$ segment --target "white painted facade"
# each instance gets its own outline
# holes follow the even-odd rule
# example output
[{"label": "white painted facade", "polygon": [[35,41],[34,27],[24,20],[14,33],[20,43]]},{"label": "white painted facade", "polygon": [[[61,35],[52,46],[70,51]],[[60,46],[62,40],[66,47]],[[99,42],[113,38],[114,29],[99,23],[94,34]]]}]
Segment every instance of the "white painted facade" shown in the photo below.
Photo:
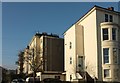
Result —
[{"label": "white painted facade", "polygon": [[[73,25],[64,35],[65,40],[64,44],[65,44],[64,48],[65,46],[65,64],[66,78],[67,81],[73,81],[79,78],[80,80],[81,76],[77,73],[75,72],[79,70],[77,57],[80,56],[84,57],[83,54],[83,50],[78,50],[82,48],[83,48],[83,43],[82,45],[83,40],[79,40],[77,39],[82,39],[83,36],[82,35],[83,33],[78,32],[81,30],[82,32],[82,26],[77,25]],[[84,64],[83,62],[82,68],[84,68]]]},{"label": "white painted facade", "polygon": [[[77,69],[79,68],[78,65],[80,63],[77,63],[78,59],[78,56],[83,56],[83,61],[82,59],[83,67],[85,69],[79,69],[80,72],[81,71],[87,71],[89,75],[93,78],[97,78],[100,81],[120,81],[120,75],[117,74],[120,73],[120,34],[120,13],[110,10],[96,6],[95,6],[76,23],[71,27],[64,33],[65,53],[65,62],[66,80],[69,81],[74,81],[74,79],[78,79],[77,75],[79,75],[75,72],[79,71]],[[108,64],[104,63],[103,47],[104,48],[109,48],[109,62]],[[108,33],[109,39],[107,40],[103,40],[103,28],[108,28]],[[113,51],[113,47],[117,49],[117,63],[114,63]],[[112,40],[112,28],[116,28],[116,40]],[[105,22],[105,14],[109,15],[108,16],[108,21],[111,14],[113,22]],[[105,77],[105,69],[109,69],[109,77]],[[72,47],[70,50],[69,45],[71,41],[72,45]],[[70,57],[72,57],[72,64],[70,64]],[[80,29],[81,28],[83,29]],[[82,33],[84,34],[81,34]],[[81,35],[83,36],[80,36]]]}]

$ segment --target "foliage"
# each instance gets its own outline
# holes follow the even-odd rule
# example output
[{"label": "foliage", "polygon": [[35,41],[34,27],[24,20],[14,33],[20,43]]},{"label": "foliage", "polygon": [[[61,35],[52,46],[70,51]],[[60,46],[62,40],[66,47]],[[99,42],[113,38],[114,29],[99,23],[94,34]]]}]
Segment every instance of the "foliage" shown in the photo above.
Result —
[{"label": "foliage", "polygon": [[35,80],[36,72],[41,70],[42,72],[42,67],[40,70],[40,68],[43,64],[43,58],[39,56],[41,55],[38,53],[33,49],[28,49],[27,55],[28,56],[24,57],[24,61],[25,61],[29,64],[31,69],[32,69],[33,73],[33,76]]},{"label": "foliage", "polygon": [[[39,68],[43,65],[43,61],[42,57],[39,56],[39,53],[35,53],[34,49],[31,50],[33,51],[29,51],[27,57],[26,56],[24,60],[30,65],[31,69],[35,72],[39,71],[41,70]],[[35,54],[36,54],[36,55],[35,56]]]},{"label": "foliage", "polygon": [[8,73],[7,75],[7,70],[3,68],[2,71],[2,83],[8,83],[10,80]]},{"label": "foliage", "polygon": [[23,74],[23,70],[24,58],[24,52],[22,51],[21,50],[18,54],[18,61],[16,61],[16,63],[20,68],[19,67],[20,74]]}]

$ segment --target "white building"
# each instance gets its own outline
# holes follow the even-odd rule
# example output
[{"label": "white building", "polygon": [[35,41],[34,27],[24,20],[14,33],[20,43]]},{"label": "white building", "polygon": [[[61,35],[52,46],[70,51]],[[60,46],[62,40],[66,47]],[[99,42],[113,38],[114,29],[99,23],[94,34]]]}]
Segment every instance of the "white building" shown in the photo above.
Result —
[{"label": "white building", "polygon": [[120,12],[114,11],[114,8],[112,7],[108,8],[104,8],[97,6],[95,6],[89,10],[82,18],[73,25],[64,33],[65,53],[65,62],[66,80],[68,81],[72,81],[80,79],[86,74],[85,71],[93,78],[97,78],[100,81],[120,81],[120,39]]},{"label": "white building", "polygon": [[[32,64],[33,66],[33,68],[35,68],[37,72],[42,71],[52,71],[63,72],[64,70],[64,65],[63,67],[64,63],[64,42],[63,38],[59,38],[59,36],[51,33],[52,34],[48,34],[44,32],[45,33],[36,33],[33,37],[27,48],[24,51],[24,56],[26,60],[25,59],[24,64],[23,66],[24,70],[23,72],[27,74],[31,74],[33,71],[32,66],[29,65]],[[33,61],[34,60],[36,64],[36,66],[34,66]],[[30,59],[29,61],[28,57],[32,57],[31,61]]]}]

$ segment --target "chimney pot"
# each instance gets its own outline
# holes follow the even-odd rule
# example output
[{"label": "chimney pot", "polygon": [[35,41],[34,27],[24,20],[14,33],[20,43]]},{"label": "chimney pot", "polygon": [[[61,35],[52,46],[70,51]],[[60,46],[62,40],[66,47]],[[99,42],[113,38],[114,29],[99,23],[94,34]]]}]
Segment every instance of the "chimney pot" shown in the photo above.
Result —
[{"label": "chimney pot", "polygon": [[114,11],[114,7],[108,7],[108,10],[110,10]]}]

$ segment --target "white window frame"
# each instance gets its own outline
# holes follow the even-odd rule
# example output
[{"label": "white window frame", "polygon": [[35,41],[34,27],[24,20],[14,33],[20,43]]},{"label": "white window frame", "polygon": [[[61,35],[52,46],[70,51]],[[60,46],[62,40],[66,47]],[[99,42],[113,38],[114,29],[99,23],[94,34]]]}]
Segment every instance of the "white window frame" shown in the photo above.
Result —
[{"label": "white window frame", "polygon": [[[109,22],[113,22],[113,15],[110,14],[106,14],[104,15],[104,20],[105,22]],[[111,21],[110,17],[111,15],[112,19]],[[107,19],[108,20],[107,21],[105,20]],[[107,18],[106,17],[106,15],[107,15]]]},{"label": "white window frame", "polygon": [[[110,62],[110,48],[106,47],[107,48],[103,48],[103,60],[103,64],[109,64]],[[105,57],[104,53],[104,49],[108,49],[108,63],[105,63],[105,58],[104,57]]]},{"label": "white window frame", "polygon": [[[109,28],[102,28],[102,40],[104,41],[108,41],[110,37],[109,38]],[[105,29],[107,29],[108,30],[108,34],[104,34],[103,31]],[[108,35],[108,39],[106,40],[104,40],[104,35]]]},{"label": "white window frame", "polygon": [[[109,69],[104,69],[103,72],[103,77],[105,78],[111,78],[111,70]],[[107,76],[105,77],[105,70],[109,70],[109,76]]]}]

